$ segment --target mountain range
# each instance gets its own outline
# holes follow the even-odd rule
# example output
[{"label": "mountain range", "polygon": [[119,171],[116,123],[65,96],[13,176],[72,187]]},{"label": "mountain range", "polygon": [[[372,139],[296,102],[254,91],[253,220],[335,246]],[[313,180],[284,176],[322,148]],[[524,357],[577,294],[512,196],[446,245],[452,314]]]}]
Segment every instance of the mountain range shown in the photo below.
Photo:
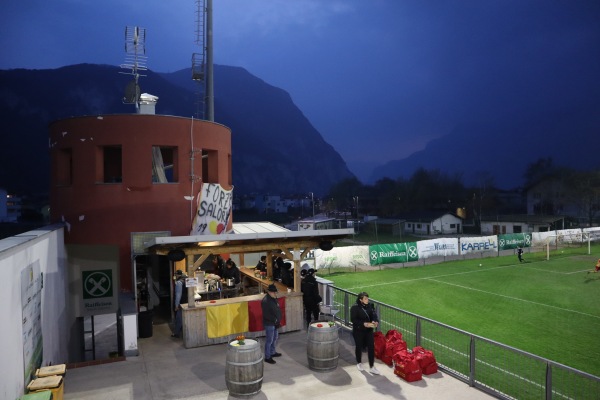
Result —
[{"label": "mountain range", "polygon": [[[373,183],[382,178],[409,178],[418,168],[437,169],[452,174],[460,174],[465,185],[478,185],[482,177],[493,177],[497,187],[507,190],[521,186],[527,166],[540,158],[552,158],[555,164],[580,169],[600,169],[600,159],[595,156],[594,149],[600,148],[600,103],[588,100],[570,101],[550,110],[541,103],[510,114],[492,119],[461,123],[444,136],[429,142],[425,148],[403,159],[391,161],[376,167],[366,183]],[[271,85],[239,67],[216,65],[214,86],[215,98],[215,121],[232,128],[233,181],[236,193],[304,194],[311,192],[318,196],[324,196],[332,185],[346,178],[355,177],[337,151],[324,139],[293,101],[287,92]],[[48,193],[49,180],[48,124],[53,120],[75,116],[136,112],[133,107],[122,102],[125,87],[132,76],[120,74],[123,70],[115,66],[88,64],[78,64],[55,69],[41,70],[16,69],[0,71],[0,117],[2,124],[0,135],[0,186],[12,192],[31,193]],[[158,96],[156,114],[192,117],[196,112],[196,83],[192,81],[189,68],[170,73],[145,72],[140,81],[142,91]],[[357,152],[369,147],[369,138],[365,137],[362,143],[357,143]],[[367,175],[364,171],[355,171],[361,177]]]},{"label": "mountain range", "polygon": [[525,173],[528,166],[541,158],[551,158],[555,165],[568,167],[578,170],[600,170],[600,158],[593,152],[600,147],[600,104],[591,102],[583,106],[570,106],[549,113],[512,115],[512,117],[493,121],[481,121],[461,124],[448,134],[429,142],[423,150],[414,153],[406,158],[389,162],[376,168],[369,181],[374,182],[384,177],[398,177],[409,178],[417,168],[422,167],[430,170],[436,169],[453,174],[460,174],[465,185],[479,186],[485,177],[493,177],[495,186],[504,189],[511,189],[523,186]]},{"label": "mountain range", "polygon": [[[323,138],[296,106],[287,92],[272,86],[252,75],[242,68],[215,65],[215,121],[232,129],[233,182],[236,194],[262,193],[294,195],[312,192],[316,195],[325,195],[331,186],[343,179],[353,177],[340,155]],[[132,105],[122,103],[125,87],[132,76],[120,74],[121,68],[105,65],[80,64],[49,70],[35,70],[17,69],[0,71],[0,117],[3,122],[0,138],[0,185],[11,192],[48,193],[49,179],[48,125],[51,121],[74,116],[136,112]],[[156,114],[192,117],[196,112],[197,89],[188,68],[172,73],[157,73],[146,70],[140,80],[141,91],[158,96]]]}]

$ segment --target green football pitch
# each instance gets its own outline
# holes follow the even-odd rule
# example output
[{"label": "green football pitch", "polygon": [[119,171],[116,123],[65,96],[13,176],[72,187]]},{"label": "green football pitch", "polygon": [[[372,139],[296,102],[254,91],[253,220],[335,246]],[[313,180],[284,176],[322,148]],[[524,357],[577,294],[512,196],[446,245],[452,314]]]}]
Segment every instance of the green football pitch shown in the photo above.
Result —
[{"label": "green football pitch", "polygon": [[587,246],[553,251],[548,261],[545,252],[525,254],[525,262],[519,263],[516,256],[510,256],[463,260],[409,268],[393,268],[364,272],[336,272],[327,276],[336,286],[355,293],[366,291],[372,299],[510,346],[595,375],[600,377],[600,273],[589,273],[600,256],[600,244],[591,247],[591,255],[587,255]]}]

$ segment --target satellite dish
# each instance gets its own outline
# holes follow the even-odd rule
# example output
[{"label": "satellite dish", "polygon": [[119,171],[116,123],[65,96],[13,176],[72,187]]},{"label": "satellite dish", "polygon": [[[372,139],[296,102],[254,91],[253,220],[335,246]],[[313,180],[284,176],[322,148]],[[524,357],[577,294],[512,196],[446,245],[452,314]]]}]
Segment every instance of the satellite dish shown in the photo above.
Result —
[{"label": "satellite dish", "polygon": [[123,103],[128,104],[135,104],[139,101],[140,95],[140,88],[138,84],[135,79],[129,82],[126,87],[123,99]]}]

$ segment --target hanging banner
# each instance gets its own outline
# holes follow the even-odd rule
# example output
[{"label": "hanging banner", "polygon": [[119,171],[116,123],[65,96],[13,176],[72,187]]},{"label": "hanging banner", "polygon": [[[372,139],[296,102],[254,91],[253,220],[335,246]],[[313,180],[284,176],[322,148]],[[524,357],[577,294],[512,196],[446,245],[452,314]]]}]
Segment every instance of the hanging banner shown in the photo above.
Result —
[{"label": "hanging banner", "polygon": [[532,237],[531,233],[517,233],[513,234],[506,234],[498,235],[498,244],[499,250],[503,250],[514,249],[521,247],[531,247],[532,241]]},{"label": "hanging banner", "polygon": [[408,243],[387,244],[375,245],[369,246],[370,265],[376,265],[396,263],[403,263],[415,261],[418,261],[418,254],[416,242],[406,242]]},{"label": "hanging banner", "polygon": [[319,249],[315,249],[314,252],[315,263],[318,269],[331,268],[352,268],[362,266],[369,266],[369,247],[365,245],[366,246],[355,246],[335,247],[329,251],[323,251]]},{"label": "hanging banner", "polygon": [[557,235],[557,240],[559,244],[565,244],[582,243],[582,233],[581,229],[565,229],[556,231]]},{"label": "hanging banner", "polygon": [[475,237],[460,237],[460,254],[478,253],[492,251],[498,251],[498,237],[494,235],[495,236]]},{"label": "hanging banner", "polygon": [[417,242],[418,255],[419,259],[427,258],[437,256],[451,256],[459,254],[459,247],[458,238],[435,238],[437,239],[425,240]]},{"label": "hanging banner", "polygon": [[233,198],[232,194],[233,188],[227,190],[217,183],[203,183],[201,188],[197,196],[196,213],[192,223],[191,236],[198,235],[217,235],[227,233],[227,229],[231,213]]},{"label": "hanging banner", "polygon": [[556,231],[549,231],[545,232],[533,232],[531,233],[532,237],[532,246],[545,246],[548,242],[552,245],[556,244]]}]

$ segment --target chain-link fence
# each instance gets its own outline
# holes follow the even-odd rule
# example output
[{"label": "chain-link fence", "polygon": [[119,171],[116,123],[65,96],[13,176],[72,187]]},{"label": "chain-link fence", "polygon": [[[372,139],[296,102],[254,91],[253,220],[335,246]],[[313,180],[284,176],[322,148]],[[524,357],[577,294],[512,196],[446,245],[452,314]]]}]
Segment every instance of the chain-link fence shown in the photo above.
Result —
[{"label": "chain-link fence", "polygon": [[[421,346],[434,352],[439,367],[450,375],[500,399],[537,400],[561,400],[565,399],[588,400],[600,400],[600,378],[592,375],[502,344],[402,310],[370,299],[375,306],[380,320],[379,329],[384,333],[391,329],[400,330],[409,349],[415,346]],[[335,315],[336,320],[346,327],[351,327],[350,314],[350,307],[356,302],[357,294],[334,286],[329,285],[323,288],[331,302],[331,306],[339,310]]]}]

